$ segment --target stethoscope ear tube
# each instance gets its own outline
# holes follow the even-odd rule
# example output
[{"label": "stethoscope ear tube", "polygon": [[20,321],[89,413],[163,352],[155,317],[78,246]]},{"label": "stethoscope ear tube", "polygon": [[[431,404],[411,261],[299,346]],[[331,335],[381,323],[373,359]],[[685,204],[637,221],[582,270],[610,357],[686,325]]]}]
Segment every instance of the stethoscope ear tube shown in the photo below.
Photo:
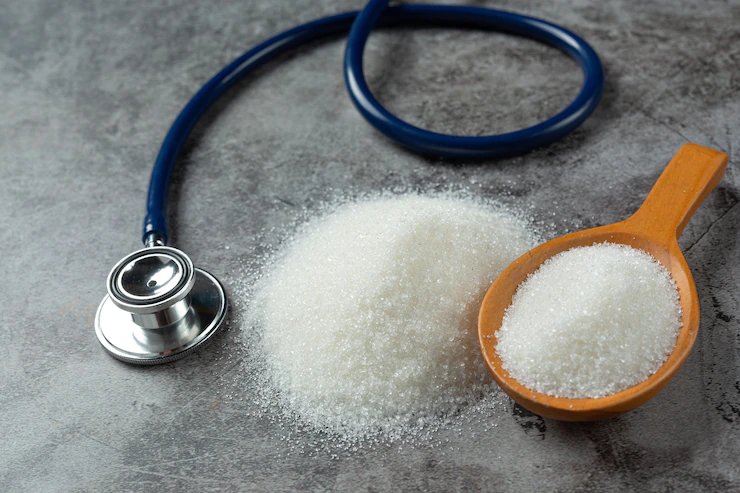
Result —
[{"label": "stethoscope ear tube", "polygon": [[578,62],[584,74],[584,83],[576,99],[567,107],[552,118],[528,128],[505,134],[476,137],[464,137],[432,132],[416,127],[396,117],[383,107],[372,94],[364,77],[363,58],[365,45],[373,27],[384,16],[386,1],[373,0],[360,12],[349,33],[344,62],[345,83],[352,101],[365,119],[384,135],[404,146],[423,154],[464,159],[489,159],[524,153],[560,139],[575,129],[593,112],[601,97],[604,80],[602,65],[595,51],[581,38],[566,29],[539,19],[501,11],[475,7],[432,5],[404,5],[397,8],[400,13],[412,17],[415,21],[433,24],[483,28],[506,32],[534,39],[555,46],[568,54]]}]

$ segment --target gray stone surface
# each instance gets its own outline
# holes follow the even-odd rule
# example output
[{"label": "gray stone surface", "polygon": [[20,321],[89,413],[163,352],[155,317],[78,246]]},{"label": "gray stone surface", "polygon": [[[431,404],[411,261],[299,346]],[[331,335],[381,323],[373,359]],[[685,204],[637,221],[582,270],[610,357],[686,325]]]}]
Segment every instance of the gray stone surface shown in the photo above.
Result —
[{"label": "gray stone surface", "polygon": [[[98,344],[91,326],[109,268],[121,257],[137,247],[147,181],[160,141],[178,110],[211,74],[260,39],[309,19],[359,7],[362,1],[163,1],[4,0],[0,9],[0,296],[4,304],[0,320],[0,491],[488,490],[493,491],[740,491],[740,267],[738,263],[740,108],[740,4],[736,1],[518,1],[474,2],[543,17],[573,29],[591,42],[602,58],[607,76],[605,95],[593,117],[564,141],[519,158],[483,163],[449,163],[417,156],[387,141],[361,119],[345,94],[341,72],[343,39],[314,44],[270,66],[231,91],[194,132],[175,177],[170,205],[172,241],[222,280],[233,295],[249,257],[275,238],[268,230],[295,221],[302,207],[313,208],[345,189],[351,194],[411,184],[429,188],[453,184],[521,206],[538,219],[552,221],[557,234],[620,220],[636,209],[673,153],[687,140],[721,149],[732,156],[725,179],[695,215],[681,239],[701,297],[701,331],[689,360],[664,391],[637,411],[603,423],[569,424],[544,420],[508,403],[502,412],[473,418],[460,430],[439,430],[430,444],[383,446],[338,454],[309,453],[317,434],[306,430],[285,441],[286,427],[254,413],[249,386],[240,384],[240,360],[250,354],[230,355],[246,327],[237,316],[211,346],[184,360],[155,368],[134,368],[111,359]],[[557,51],[528,41],[491,33],[430,29],[395,29],[374,34],[367,51],[367,73],[374,92],[397,115],[431,129],[471,135],[515,129],[555,113],[576,94],[581,75],[573,62]],[[483,420],[494,420],[497,427],[481,432]]]}]

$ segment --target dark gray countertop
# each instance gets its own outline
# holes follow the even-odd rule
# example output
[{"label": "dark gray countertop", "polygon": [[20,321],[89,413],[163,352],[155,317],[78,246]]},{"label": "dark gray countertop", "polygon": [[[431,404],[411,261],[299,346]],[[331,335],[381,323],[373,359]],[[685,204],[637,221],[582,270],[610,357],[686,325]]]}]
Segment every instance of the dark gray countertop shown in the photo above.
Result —
[{"label": "dark gray countertop", "polygon": [[[283,440],[290,430],[256,411],[240,362],[250,351],[233,352],[247,327],[235,312],[230,326],[207,348],[182,361],[155,368],[134,368],[110,358],[99,345],[92,330],[94,311],[105,293],[105,275],[117,260],[137,247],[149,172],[160,142],[177,112],[206,79],[228,61],[267,36],[306,20],[359,7],[362,1],[178,2],[9,0],[0,14],[0,275],[0,298],[6,306],[0,319],[0,491],[443,490],[552,491],[740,491],[740,266],[738,262],[740,111],[740,5],[737,1],[675,2],[669,0],[609,2],[586,1],[474,2],[546,18],[578,32],[596,48],[606,68],[606,88],[600,107],[581,128],[561,142],[518,158],[482,163],[447,163],[417,156],[387,141],[362,120],[345,94],[341,70],[343,39],[311,45],[235,87],[195,131],[176,174],[170,204],[172,242],[223,281],[234,296],[250,257],[275,238],[269,228],[280,227],[343,190],[353,194],[405,185],[466,187],[525,209],[539,220],[552,221],[556,234],[621,220],[638,207],[666,163],[684,142],[691,141],[730,153],[727,176],[696,213],[681,240],[701,298],[701,329],[691,357],[666,389],[642,408],[611,421],[576,425],[544,420],[508,403],[501,412],[473,417],[461,427],[436,431],[432,442],[411,447],[395,444],[339,454],[311,453],[309,444],[321,436],[308,430]],[[470,135],[513,130],[555,113],[576,94],[581,75],[573,62],[552,48],[498,34],[435,29],[395,29],[374,34],[366,54],[369,85],[395,114],[430,129]]]}]

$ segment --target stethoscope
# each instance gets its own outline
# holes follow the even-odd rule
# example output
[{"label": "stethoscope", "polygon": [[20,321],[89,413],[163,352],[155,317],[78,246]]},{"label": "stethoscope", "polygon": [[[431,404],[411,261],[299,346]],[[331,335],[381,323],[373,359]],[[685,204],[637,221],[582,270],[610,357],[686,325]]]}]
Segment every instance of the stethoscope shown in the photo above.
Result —
[{"label": "stethoscope", "polygon": [[[194,267],[189,257],[178,249],[167,246],[166,206],[171,175],[184,142],[203,113],[226,91],[244,76],[283,53],[318,38],[349,31],[344,61],[345,82],[352,101],[365,119],[384,135],[404,146],[423,154],[455,158],[480,159],[520,154],[556,141],[575,129],[592,113],[599,101],[603,87],[603,70],[597,54],[584,40],[564,28],[539,19],[480,7],[433,5],[401,5],[388,7],[389,0],[371,0],[362,11],[349,12],[316,20],[293,28],[268,39],[240,56],[220,71],[198,91],[177,117],[164,140],[154,166],[149,187],[143,233],[144,248],[126,256],[113,267],[107,279],[107,295],[100,304],[95,319],[95,330],[100,343],[112,356],[125,362],[148,365],[169,362],[183,357],[202,345],[223,325],[227,311],[227,300],[223,287],[215,277],[203,270]],[[371,93],[363,75],[363,51],[369,35],[376,23],[382,26],[407,25],[424,25],[470,27],[501,31],[534,39],[557,47],[576,60],[584,73],[584,83],[576,99],[554,117],[528,128],[505,134],[477,137],[464,137],[435,133],[412,126],[389,113]]]}]

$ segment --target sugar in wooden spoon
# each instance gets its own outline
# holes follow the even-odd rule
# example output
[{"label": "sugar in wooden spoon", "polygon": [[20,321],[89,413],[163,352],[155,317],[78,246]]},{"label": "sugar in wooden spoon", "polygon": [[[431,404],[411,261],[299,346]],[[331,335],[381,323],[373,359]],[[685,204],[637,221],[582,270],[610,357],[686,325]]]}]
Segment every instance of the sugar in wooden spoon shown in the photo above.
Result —
[{"label": "sugar in wooden spoon", "polygon": [[[658,393],[676,373],[687,357],[695,341],[699,323],[699,305],[693,278],[678,244],[678,238],[696,209],[721,179],[727,166],[727,154],[694,144],[686,144],[675,155],[658,180],[640,209],[632,216],[621,222],[570,234],[550,241],[532,250],[518,259],[500,274],[488,291],[482,304],[479,317],[479,337],[484,358],[493,377],[506,393],[525,408],[545,417],[571,421],[605,419],[633,409],[644,403]],[[667,269],[678,289],[682,324],[674,349],[659,369],[642,382],[613,394],[597,398],[575,398],[555,397],[527,388],[511,376],[502,365],[501,357],[497,352],[497,332],[501,326],[504,315],[521,283],[549,258],[574,248],[594,245],[603,242],[627,245],[648,253]]]}]

